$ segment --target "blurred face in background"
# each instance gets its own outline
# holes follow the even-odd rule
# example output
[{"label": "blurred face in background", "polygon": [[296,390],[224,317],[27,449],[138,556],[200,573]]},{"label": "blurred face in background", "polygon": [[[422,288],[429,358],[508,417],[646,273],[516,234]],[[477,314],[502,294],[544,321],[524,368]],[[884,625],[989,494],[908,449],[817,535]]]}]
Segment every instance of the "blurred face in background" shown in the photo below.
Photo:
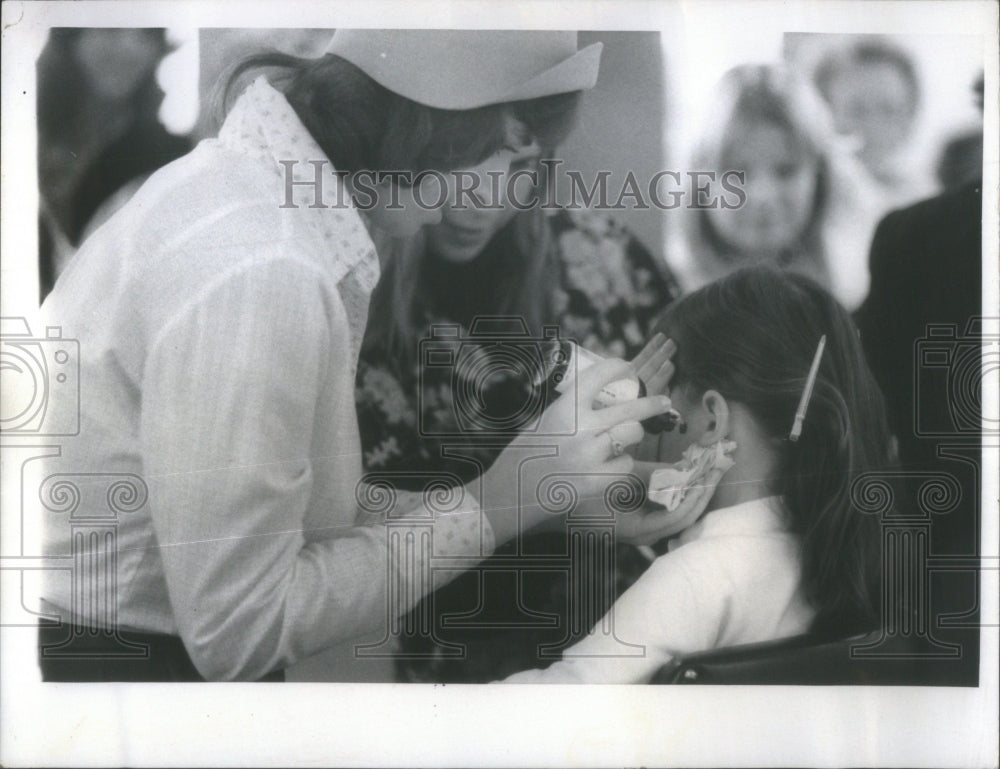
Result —
[{"label": "blurred face in background", "polygon": [[838,133],[854,135],[861,141],[861,153],[876,159],[892,154],[906,142],[912,129],[916,113],[916,96],[914,85],[898,67],[888,62],[876,62],[862,65],[858,64],[845,68],[832,78],[827,89],[827,97]]},{"label": "blurred face in background", "polygon": [[764,260],[778,257],[782,251],[795,246],[809,225],[815,208],[820,160],[797,142],[787,128],[774,123],[742,121],[734,124],[726,134],[733,138],[722,154],[721,169],[744,171],[746,200],[742,207],[734,209],[714,208],[705,211],[717,235],[731,247],[751,259]]},{"label": "blurred face in background", "polygon": [[82,31],[75,44],[75,57],[93,92],[103,102],[120,102],[130,97],[155,68],[166,52],[162,40],[157,38],[157,30],[102,28],[92,28]]},{"label": "blurred face in background", "polygon": [[[509,178],[518,171],[535,169],[542,150],[529,135],[523,123],[509,116],[507,122],[505,147],[476,167],[468,170],[480,181],[473,191],[487,207],[477,209],[467,197],[464,201],[465,209],[450,207],[444,209],[440,223],[426,228],[428,252],[446,261],[460,263],[472,261],[480,254],[496,233],[506,225],[517,212],[506,196]],[[513,179],[512,192],[522,204],[531,201],[533,187],[530,177],[525,173]],[[494,188],[499,185],[500,199],[494,199]],[[490,174],[499,179],[499,184],[493,181]]]}]

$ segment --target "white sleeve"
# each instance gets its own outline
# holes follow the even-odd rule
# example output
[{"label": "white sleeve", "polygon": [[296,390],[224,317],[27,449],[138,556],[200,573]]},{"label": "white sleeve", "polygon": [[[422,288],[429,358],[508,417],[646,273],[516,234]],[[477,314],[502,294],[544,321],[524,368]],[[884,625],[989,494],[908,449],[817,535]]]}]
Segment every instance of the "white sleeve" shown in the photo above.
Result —
[{"label": "white sleeve", "polygon": [[[564,652],[563,658],[546,669],[524,671],[506,678],[504,683],[597,683],[624,684],[647,683],[660,668],[676,656],[712,648],[716,643],[725,614],[728,600],[725,585],[705,578],[705,570],[695,563],[701,549],[691,544],[660,557],[619,599],[586,638]],[[631,649],[625,644],[635,644],[638,648]]]},{"label": "white sleeve", "polygon": [[[388,584],[424,570],[390,560],[384,526],[351,525],[327,539],[307,541],[302,529],[313,489],[313,462],[330,459],[310,456],[317,399],[328,377],[344,376],[349,348],[347,331],[330,320],[343,314],[310,265],[277,258],[236,271],[189,300],[150,347],[142,382],[140,435],[154,527],[170,600],[182,639],[198,670],[208,679],[253,679],[386,622]],[[433,542],[447,542],[449,554],[480,556],[492,549],[492,535],[475,499],[467,499],[449,516],[417,511],[433,524]],[[397,613],[406,612],[430,587],[404,583]],[[355,499],[345,491],[344,507],[357,508]],[[360,452],[360,446],[344,445],[343,452]]]}]

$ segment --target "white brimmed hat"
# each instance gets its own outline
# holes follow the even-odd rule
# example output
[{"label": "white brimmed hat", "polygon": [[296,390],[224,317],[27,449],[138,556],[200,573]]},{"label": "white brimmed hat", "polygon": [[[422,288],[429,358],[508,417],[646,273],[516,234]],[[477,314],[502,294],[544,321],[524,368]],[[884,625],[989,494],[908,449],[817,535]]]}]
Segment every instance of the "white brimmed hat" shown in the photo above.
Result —
[{"label": "white brimmed hat", "polygon": [[338,29],[326,51],[346,59],[387,89],[426,106],[449,110],[470,109],[498,103],[523,100],[593,88],[597,80],[602,44],[596,43],[577,51],[577,33],[569,31],[425,30],[372,30]]}]

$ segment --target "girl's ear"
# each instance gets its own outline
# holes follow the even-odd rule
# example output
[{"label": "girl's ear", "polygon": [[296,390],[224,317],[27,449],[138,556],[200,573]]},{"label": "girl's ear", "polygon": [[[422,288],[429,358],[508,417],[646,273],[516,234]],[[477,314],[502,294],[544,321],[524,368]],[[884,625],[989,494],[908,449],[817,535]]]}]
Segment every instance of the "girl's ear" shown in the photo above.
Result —
[{"label": "girl's ear", "polygon": [[705,431],[698,439],[699,445],[706,447],[714,444],[728,436],[730,427],[730,410],[725,397],[715,390],[707,390],[702,397],[702,405],[710,417]]}]

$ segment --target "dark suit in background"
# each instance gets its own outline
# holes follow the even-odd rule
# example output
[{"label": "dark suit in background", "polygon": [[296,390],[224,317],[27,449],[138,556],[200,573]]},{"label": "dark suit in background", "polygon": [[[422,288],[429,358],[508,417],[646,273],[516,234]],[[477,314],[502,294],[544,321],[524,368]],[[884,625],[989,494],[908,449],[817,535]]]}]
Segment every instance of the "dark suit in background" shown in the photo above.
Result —
[{"label": "dark suit in background", "polygon": [[[930,633],[938,641],[962,644],[962,660],[954,663],[955,684],[974,685],[978,676],[978,633],[972,625],[978,620],[978,574],[972,570],[945,571],[934,568],[953,558],[953,563],[980,554],[979,535],[981,389],[980,369],[981,339],[976,337],[982,312],[982,207],[981,180],[887,215],[876,230],[870,254],[871,286],[869,297],[856,315],[869,363],[886,397],[890,426],[898,441],[901,467],[914,475],[910,482],[902,484],[896,506],[908,513],[920,509],[917,494],[925,473],[949,473],[961,487],[961,502],[947,514],[932,515],[929,555],[931,560]],[[950,628],[941,626],[944,613],[967,615]]]}]

